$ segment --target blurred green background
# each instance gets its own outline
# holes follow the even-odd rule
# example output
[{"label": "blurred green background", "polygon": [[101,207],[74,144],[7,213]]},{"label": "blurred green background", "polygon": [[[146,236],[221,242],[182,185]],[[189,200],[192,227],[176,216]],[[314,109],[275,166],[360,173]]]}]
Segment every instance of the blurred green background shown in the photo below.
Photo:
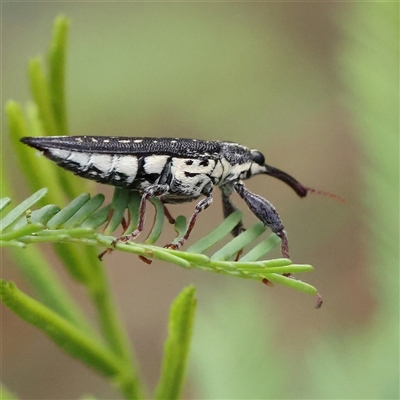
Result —
[{"label": "blurred green background", "polygon": [[[375,399],[399,399],[399,158],[398,3],[251,3],[144,3],[45,3],[2,3],[2,106],[9,98],[26,103],[29,99],[27,79],[27,59],[47,50],[54,18],[62,12],[72,20],[67,66],[67,93],[70,133],[77,135],[168,136],[236,141],[265,153],[267,163],[287,171],[308,186],[331,192],[346,198],[345,205],[316,195],[301,200],[284,184],[262,176],[248,181],[247,188],[270,200],[278,209],[288,232],[293,262],[312,264],[317,270],[304,278],[317,287],[326,301],[320,310],[313,309],[315,298],[281,287],[272,288],[253,282],[187,270],[157,262],[149,266],[126,254],[114,254],[106,260],[111,283],[142,366],[144,378],[151,388],[157,383],[170,303],[183,287],[193,282],[198,289],[198,309],[184,399],[270,399],[274,398]],[[72,399],[89,392],[101,398],[117,397],[105,381],[63,353],[37,331],[2,308],[2,381],[23,399]],[[12,154],[7,132],[7,120],[2,118],[2,162],[20,199],[29,194]],[[214,205],[201,216],[192,235],[193,242],[223,220],[218,193]],[[90,316],[94,315],[80,286],[70,280],[49,247],[49,260]],[[20,275],[6,254],[2,254],[2,277],[16,281],[21,288],[29,292],[29,283]],[[238,197],[236,203],[244,211],[247,227],[256,221]],[[193,204],[171,208],[174,214],[191,214]],[[100,191],[111,197],[112,188],[96,186],[92,193]],[[168,242],[173,232],[168,226],[160,243]]]}]

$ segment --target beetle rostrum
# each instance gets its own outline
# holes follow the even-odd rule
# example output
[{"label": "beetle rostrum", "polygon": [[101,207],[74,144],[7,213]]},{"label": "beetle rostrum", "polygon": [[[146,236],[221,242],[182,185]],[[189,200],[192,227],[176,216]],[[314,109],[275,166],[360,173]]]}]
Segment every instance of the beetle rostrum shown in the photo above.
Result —
[{"label": "beetle rostrum", "polygon": [[[223,213],[225,218],[237,209],[229,197],[233,191],[237,192],[257,218],[281,238],[282,257],[289,258],[288,242],[285,230],[278,213],[272,204],[262,197],[247,190],[242,182],[258,174],[265,174],[276,178],[286,183],[301,197],[305,197],[307,193],[314,190],[304,186],[291,176],[284,172],[265,163],[264,155],[257,150],[252,150],[239,144],[225,141],[210,141],[176,138],[82,136],[48,136],[46,137],[25,137],[20,140],[26,144],[41,151],[48,158],[63,168],[79,176],[102,183],[137,191],[141,194],[138,227],[133,233],[119,240],[127,241],[138,236],[143,229],[145,217],[146,201],[152,197],[159,197],[164,204],[190,202],[204,196],[196,205],[193,213],[189,220],[186,232],[179,242],[167,246],[177,250],[188,238],[194,226],[198,214],[211,205],[214,186],[218,186],[222,192]],[[231,232],[235,237],[244,229],[241,221]]]}]

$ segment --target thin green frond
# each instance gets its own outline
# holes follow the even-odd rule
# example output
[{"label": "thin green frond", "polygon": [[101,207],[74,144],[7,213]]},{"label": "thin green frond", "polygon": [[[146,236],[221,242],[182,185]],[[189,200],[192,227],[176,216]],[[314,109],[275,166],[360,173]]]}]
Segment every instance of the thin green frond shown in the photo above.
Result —
[{"label": "thin green frond", "polygon": [[11,282],[1,280],[0,285],[0,292],[1,298],[4,304],[24,320],[41,330],[66,352],[72,356],[79,359],[103,375],[112,378],[122,389],[126,393],[128,398],[140,399],[140,394],[137,390],[138,386],[135,376],[129,364],[124,362],[112,352],[106,348],[92,336],[79,329],[67,320],[63,318],[48,308],[22,292]]},{"label": "thin green frond", "polygon": [[0,211],[2,211],[11,201],[11,199],[7,197],[5,198],[0,199]]},{"label": "thin green frond", "polygon": [[20,269],[31,285],[36,291],[38,299],[45,305],[64,318],[72,323],[77,327],[95,337],[99,336],[90,325],[87,318],[80,309],[68,292],[61,283],[52,268],[42,255],[36,246],[30,246],[22,251],[19,249],[11,249],[14,260],[18,263]]},{"label": "thin green frond", "polygon": [[[112,236],[111,233],[118,229],[120,224],[126,224],[124,217],[128,208],[128,221],[132,222],[129,215],[131,193],[127,190],[117,189],[111,203],[99,210],[105,198],[100,194],[92,197],[88,194],[83,194],[72,200],[70,204],[58,211],[53,207],[39,209],[29,213],[31,219],[28,221],[27,216],[20,217],[22,212],[27,211],[27,206],[20,208],[18,215],[21,219],[15,223],[15,229],[0,237],[2,241],[22,243],[26,245],[33,243],[57,242],[56,249],[62,256],[72,276],[82,282],[93,282],[96,269],[92,261],[82,262],[83,255],[72,243],[94,246],[103,246],[111,250],[119,250],[149,259],[155,259],[168,262],[186,269],[194,268],[210,272],[248,279],[278,283],[306,293],[317,295],[317,290],[308,284],[284,275],[313,271],[310,265],[295,265],[289,259],[259,260],[280,242],[274,233],[252,248],[252,243],[266,233],[266,228],[262,223],[258,223],[209,255],[204,253],[213,246],[217,247],[218,243],[228,235],[241,218],[241,213],[237,211],[230,216],[219,226],[198,242],[190,246],[187,251],[174,250],[154,245],[155,240],[159,237],[164,217],[163,206],[157,198],[153,202],[156,207],[156,219],[148,238],[144,242],[132,241],[127,242],[119,240],[119,236]],[[100,224],[105,222],[110,219],[103,234],[96,231]],[[181,225],[178,230],[178,238],[185,231]],[[67,252],[61,246],[70,246]],[[56,213],[49,219],[49,212]],[[186,221],[181,215],[177,220]],[[130,228],[135,228],[136,224],[129,224]],[[125,235],[132,232],[125,230]],[[137,214],[132,218],[137,220]]]},{"label": "thin green frond", "polygon": [[10,391],[2,384],[0,384],[0,398],[3,400],[18,400],[18,398],[15,394]]},{"label": "thin green frond", "polygon": [[156,242],[159,238],[162,232],[162,231],[164,224],[164,216],[163,205],[161,201],[157,198],[154,198],[149,201],[154,205],[155,209],[155,214],[153,226],[148,236],[143,243],[148,244],[152,244]]},{"label": "thin green frond", "polygon": [[10,212],[0,220],[0,231],[3,232],[19,219],[21,216],[43,197],[46,195],[48,189],[44,188],[37,192],[32,195],[17,206]]},{"label": "thin green frond", "polygon": [[65,94],[65,70],[66,48],[70,22],[65,16],[58,16],[55,21],[53,31],[53,39],[48,54],[49,76],[49,86],[50,96],[55,122],[60,135],[67,135],[68,133]]},{"label": "thin green frond", "polygon": [[185,377],[186,367],[193,327],[196,302],[195,296],[196,290],[192,285],[184,289],[172,303],[169,320],[168,337],[164,346],[164,353],[161,374],[155,393],[155,399],[179,399]]},{"label": "thin green frond", "polygon": [[[65,204],[65,196],[59,189],[59,181],[58,177],[59,169],[56,165],[52,165],[45,157],[38,157],[38,152],[33,152],[28,147],[23,145],[20,141],[21,137],[43,135],[43,128],[42,123],[39,117],[38,107],[32,103],[28,105],[26,118],[24,115],[21,106],[17,103],[13,101],[8,101],[6,105],[6,110],[9,128],[10,139],[15,153],[16,158],[22,171],[26,177],[28,185],[32,191],[36,191],[45,186],[49,189],[50,193],[47,198],[48,202],[62,205]],[[46,171],[46,174],[32,173],[34,171]],[[5,180],[6,176],[2,178]]]},{"label": "thin green frond", "polygon": [[44,129],[47,135],[53,136],[57,136],[59,132],[58,131],[52,106],[51,96],[44,70],[42,57],[38,56],[31,59],[29,63],[29,78],[31,85],[31,91],[36,104],[38,106],[40,118],[43,124]]}]

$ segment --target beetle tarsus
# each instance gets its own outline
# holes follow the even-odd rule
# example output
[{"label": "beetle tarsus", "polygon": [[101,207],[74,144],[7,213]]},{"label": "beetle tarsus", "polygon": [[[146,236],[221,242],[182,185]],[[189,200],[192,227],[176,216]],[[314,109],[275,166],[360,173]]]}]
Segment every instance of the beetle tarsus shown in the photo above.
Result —
[{"label": "beetle tarsus", "polygon": [[321,308],[322,304],[323,304],[323,300],[322,296],[318,293],[317,294],[317,303],[315,307],[317,309]]}]

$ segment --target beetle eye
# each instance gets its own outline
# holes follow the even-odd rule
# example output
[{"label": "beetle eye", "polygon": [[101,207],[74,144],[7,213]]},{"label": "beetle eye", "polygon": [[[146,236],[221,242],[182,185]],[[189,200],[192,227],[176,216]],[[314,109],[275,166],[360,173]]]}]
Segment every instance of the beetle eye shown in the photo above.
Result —
[{"label": "beetle eye", "polygon": [[251,155],[252,161],[260,165],[264,165],[265,163],[265,158],[263,154],[260,152],[255,150],[251,152]]}]

